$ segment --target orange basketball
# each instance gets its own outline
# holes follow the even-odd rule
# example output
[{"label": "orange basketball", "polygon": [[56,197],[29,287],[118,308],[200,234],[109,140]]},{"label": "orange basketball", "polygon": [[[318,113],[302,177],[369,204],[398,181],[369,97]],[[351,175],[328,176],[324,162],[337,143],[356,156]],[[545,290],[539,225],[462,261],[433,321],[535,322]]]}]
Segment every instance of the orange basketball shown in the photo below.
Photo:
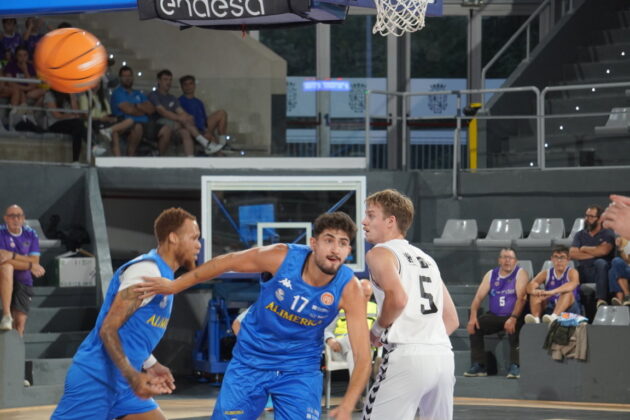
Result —
[{"label": "orange basketball", "polygon": [[39,77],[49,84],[55,90],[66,93],[76,93],[85,91],[96,85],[106,70],[107,62],[106,50],[95,36],[88,32],[77,28],[63,28],[49,32],[38,42],[34,56],[35,66]]}]

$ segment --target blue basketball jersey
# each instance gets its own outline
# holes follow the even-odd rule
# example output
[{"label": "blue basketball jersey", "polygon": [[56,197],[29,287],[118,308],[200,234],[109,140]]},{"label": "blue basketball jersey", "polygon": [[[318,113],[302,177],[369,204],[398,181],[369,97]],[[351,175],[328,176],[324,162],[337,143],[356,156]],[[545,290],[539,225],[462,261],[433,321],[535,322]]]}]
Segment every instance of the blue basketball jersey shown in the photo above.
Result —
[{"label": "blue basketball jersey", "polygon": [[[103,322],[111,307],[120,286],[120,277],[127,267],[138,262],[149,260],[155,262],[158,266],[162,277],[172,280],[174,276],[173,271],[154,249],[148,253],[140,256],[126,263],[116,271],[111,281],[104,301],[101,307],[95,326],[80,346],[72,361],[93,377],[109,384],[126,386],[127,383],[107,353],[99,334]],[[121,343],[125,354],[134,368],[140,370],[143,363],[149,356],[164,334],[171,314],[173,296],[156,295],[147,305],[140,307],[136,311],[118,331]]]},{"label": "blue basketball jersey", "polygon": [[319,370],[323,344],[324,330],[337,316],[343,289],[353,276],[352,269],[342,265],[332,281],[323,287],[315,287],[308,284],[302,279],[302,271],[308,257],[312,251],[308,246],[288,244],[288,252],[280,268],[270,280],[261,282],[260,296],[250,309],[242,324],[233,354],[233,358],[244,364],[258,369],[300,372]]}]

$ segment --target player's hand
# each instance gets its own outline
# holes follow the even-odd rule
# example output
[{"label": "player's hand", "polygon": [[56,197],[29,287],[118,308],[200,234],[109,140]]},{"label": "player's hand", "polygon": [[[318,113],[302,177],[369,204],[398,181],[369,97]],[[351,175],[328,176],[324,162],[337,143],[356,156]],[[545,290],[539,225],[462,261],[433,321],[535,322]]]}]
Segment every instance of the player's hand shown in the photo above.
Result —
[{"label": "player's hand", "polygon": [[329,417],[334,418],[338,420],[351,420],[352,416],[352,411],[354,410],[346,408],[342,405],[341,405],[330,411],[329,416]]},{"label": "player's hand", "polygon": [[170,388],[164,384],[163,380],[159,380],[150,376],[149,374],[138,372],[128,379],[130,385],[136,395],[143,399],[147,399],[156,395],[169,394],[172,392]]},{"label": "player's hand", "polygon": [[5,250],[0,250],[0,264],[3,264],[8,261],[12,259],[12,252]]},{"label": "player's hand", "polygon": [[31,270],[30,270],[34,276],[38,278],[43,276],[45,273],[45,269],[41,265],[37,263],[33,263]]},{"label": "player's hand", "polygon": [[370,340],[371,344],[375,347],[380,347],[383,345],[380,339],[382,337],[374,335],[372,331],[370,331]]},{"label": "player's hand", "polygon": [[326,343],[333,351],[338,353],[341,352],[341,346],[339,342],[333,338],[329,338],[326,342]]},{"label": "player's hand", "polygon": [[153,366],[145,370],[148,375],[158,381],[158,383],[162,383],[172,391],[175,389],[175,381],[173,376],[169,368],[163,365],[158,362],[156,362]]},{"label": "player's hand", "polygon": [[477,318],[475,317],[476,318],[471,318],[467,324],[467,332],[472,335],[473,334],[480,328]]},{"label": "player's hand", "polygon": [[509,334],[514,334],[516,330],[516,319],[512,317],[510,317],[505,321],[504,326],[504,330]]},{"label": "player's hand", "polygon": [[165,278],[159,277],[143,277],[144,282],[139,284],[136,289],[140,294],[138,299],[143,299],[152,297],[159,294],[163,295],[167,295],[174,294],[173,286],[173,282]]},{"label": "player's hand", "polygon": [[615,195],[611,195],[610,198],[612,202],[601,216],[605,228],[613,229],[616,233],[625,238],[630,239],[630,197]]}]

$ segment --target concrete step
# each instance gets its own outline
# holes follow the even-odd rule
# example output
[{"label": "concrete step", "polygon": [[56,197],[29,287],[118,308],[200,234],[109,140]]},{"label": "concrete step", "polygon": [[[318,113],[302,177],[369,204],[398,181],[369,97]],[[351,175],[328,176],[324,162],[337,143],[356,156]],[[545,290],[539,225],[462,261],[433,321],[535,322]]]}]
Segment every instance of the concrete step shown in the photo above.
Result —
[{"label": "concrete step", "polygon": [[13,407],[18,407],[49,405],[57,404],[63,395],[64,387],[63,379],[60,383],[47,385],[36,385],[24,388],[24,391],[21,399]]},{"label": "concrete step", "polygon": [[32,307],[46,308],[57,307],[95,306],[96,302],[96,291],[95,287],[33,287],[34,296],[32,298]]},{"label": "concrete step", "polygon": [[454,395],[458,397],[487,398],[520,399],[520,385],[518,379],[508,379],[503,375],[467,378],[460,374],[456,376],[455,390]]},{"label": "concrete step", "polygon": [[69,367],[72,362],[72,358],[60,358],[56,359],[35,359],[31,360],[33,367],[33,386],[48,385],[56,385],[63,384],[65,379],[66,373]]},{"label": "concrete step", "polygon": [[465,372],[470,368],[470,350],[454,350],[455,370],[455,376],[461,375]]},{"label": "concrete step", "polygon": [[624,42],[625,43],[596,45],[580,49],[578,57],[583,62],[621,59],[625,58],[630,59],[630,43]]},{"label": "concrete step", "polygon": [[[595,78],[599,78],[600,83],[622,81],[619,79],[626,79],[630,71],[630,60],[624,58],[623,60],[615,60],[592,62],[573,64],[565,64],[563,67],[563,73],[566,79],[577,78],[588,79]],[[630,30],[628,35],[630,38]]]},{"label": "concrete step", "polygon": [[27,333],[71,332],[72,331],[88,331],[94,326],[98,313],[97,307],[92,306],[84,307],[48,307],[44,308],[38,307],[31,309],[25,331]]},{"label": "concrete step", "polygon": [[73,356],[81,343],[88,334],[88,331],[76,331],[72,332],[40,333],[26,333],[24,336],[26,359],[68,358]]}]

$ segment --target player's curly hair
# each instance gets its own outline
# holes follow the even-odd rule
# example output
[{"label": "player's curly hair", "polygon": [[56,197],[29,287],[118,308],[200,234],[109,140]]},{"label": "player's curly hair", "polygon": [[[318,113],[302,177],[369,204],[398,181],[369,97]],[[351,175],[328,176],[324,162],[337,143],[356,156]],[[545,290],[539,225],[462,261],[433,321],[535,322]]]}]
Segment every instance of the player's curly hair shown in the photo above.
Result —
[{"label": "player's curly hair", "polygon": [[397,225],[401,233],[405,236],[413,220],[415,211],[412,201],[405,195],[394,189],[387,189],[372,194],[367,197],[366,202],[368,204],[378,205],[382,208],[383,212],[386,217],[393,216],[396,218]]},{"label": "player's curly hair", "polygon": [[176,232],[184,223],[188,219],[196,221],[196,217],[182,208],[177,208],[173,207],[165,210],[157,217],[154,223],[154,233],[158,243],[163,243],[171,232]]},{"label": "player's curly hair", "polygon": [[313,230],[313,236],[316,237],[320,235],[325,229],[340,230],[346,233],[350,240],[353,240],[357,231],[356,225],[349,215],[338,210],[337,212],[325,213],[317,217],[314,223]]}]

